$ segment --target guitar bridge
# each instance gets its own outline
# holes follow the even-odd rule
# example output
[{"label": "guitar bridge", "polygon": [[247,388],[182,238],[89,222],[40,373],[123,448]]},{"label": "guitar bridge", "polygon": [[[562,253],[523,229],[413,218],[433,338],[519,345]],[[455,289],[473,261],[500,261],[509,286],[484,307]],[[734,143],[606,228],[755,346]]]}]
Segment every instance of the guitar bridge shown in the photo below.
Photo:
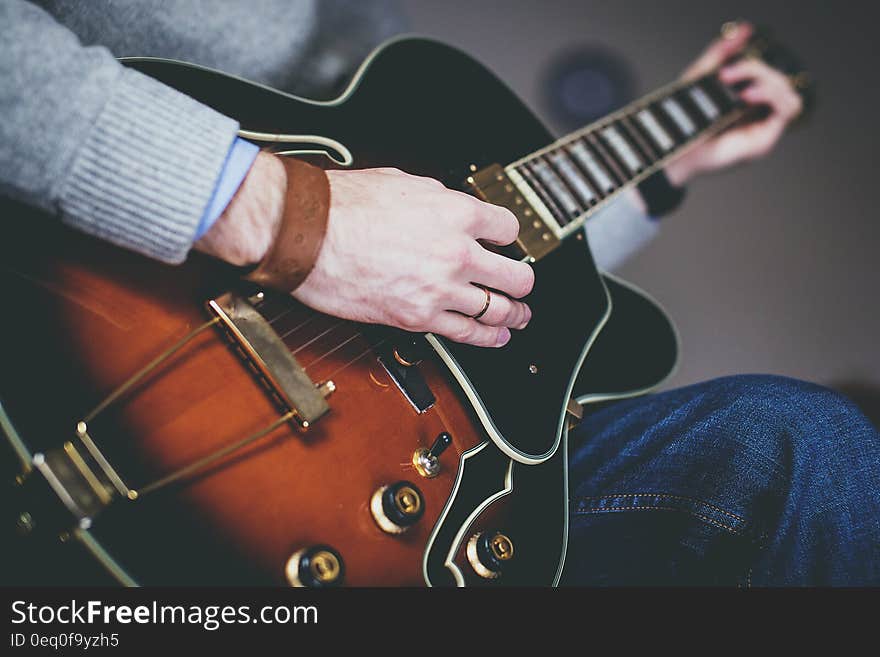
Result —
[{"label": "guitar bridge", "polygon": [[308,429],[310,425],[324,415],[329,409],[326,399],[336,388],[332,381],[316,384],[312,382],[300,364],[264,318],[246,298],[233,293],[226,293],[208,302],[208,307],[220,320],[235,344],[240,348],[249,362],[286,408],[294,413],[294,419],[302,429]]}]

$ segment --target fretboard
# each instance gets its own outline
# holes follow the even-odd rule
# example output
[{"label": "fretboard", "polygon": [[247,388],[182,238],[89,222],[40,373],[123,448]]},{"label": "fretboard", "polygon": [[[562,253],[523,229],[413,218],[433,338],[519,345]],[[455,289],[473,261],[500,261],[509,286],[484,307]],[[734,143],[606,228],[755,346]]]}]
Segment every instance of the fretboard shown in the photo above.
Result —
[{"label": "fretboard", "polygon": [[639,182],[704,138],[722,129],[742,116],[745,107],[732,90],[712,74],[689,82],[678,82],[658,90],[603,118],[504,168],[509,178],[558,238],[562,239],[582,226],[588,218],[623,190]]}]

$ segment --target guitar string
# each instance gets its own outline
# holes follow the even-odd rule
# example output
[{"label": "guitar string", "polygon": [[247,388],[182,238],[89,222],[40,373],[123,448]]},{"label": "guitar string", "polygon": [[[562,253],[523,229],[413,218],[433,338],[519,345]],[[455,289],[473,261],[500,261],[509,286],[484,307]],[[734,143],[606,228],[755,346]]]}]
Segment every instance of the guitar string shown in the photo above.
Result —
[{"label": "guitar string", "polygon": [[305,371],[341,348],[348,344],[353,340],[357,338],[362,336],[360,332],[356,332],[356,333],[338,345],[328,351],[307,365],[303,367],[304,372]]},{"label": "guitar string", "polygon": [[[354,323],[347,320],[339,320],[319,334],[307,342],[299,346],[291,348],[291,354],[295,355],[303,349],[331,332],[340,326],[347,323]],[[304,371],[348,343],[357,337],[363,337],[366,341],[366,338],[361,331],[356,331],[353,335],[346,339],[342,342],[334,346],[303,368]],[[291,331],[290,331],[279,337],[284,339],[310,322],[320,316],[316,314]],[[387,341],[383,339],[378,345]]]},{"label": "guitar string", "polygon": [[[361,331],[356,331],[355,333],[331,348],[302,368],[305,371],[360,336],[371,346],[356,357],[332,372],[324,379],[329,379],[346,369],[362,358],[389,341],[391,337],[384,338],[374,343]],[[349,323],[356,325],[354,321],[341,319],[304,344],[294,347],[287,345],[291,350],[291,354],[295,355],[303,349],[342,325]],[[320,316],[320,313],[316,313],[280,337],[285,338]],[[279,319],[280,315],[272,320],[267,320],[270,325]],[[280,314],[286,315],[288,310]]]},{"label": "guitar string", "polygon": [[[291,410],[281,416],[268,427],[242,440],[228,444],[201,458],[171,472],[139,489],[141,495],[157,490],[197,472],[204,466],[213,462],[273,432],[293,418],[295,412]],[[388,340],[384,339],[370,347],[329,375],[328,380],[372,352]],[[310,364],[310,366],[357,337],[364,337],[362,333],[358,332],[346,341]]]},{"label": "guitar string", "polygon": [[283,334],[278,337],[283,340],[318,318],[320,316],[316,313],[315,313],[295,327],[289,330]]},{"label": "guitar string", "polygon": [[[334,346],[304,367],[305,371],[355,339],[361,337],[368,342],[368,338],[358,330],[355,334]],[[337,321],[320,334],[308,342],[292,349],[291,353],[294,355],[313,342],[326,335],[339,326],[350,321],[342,319]],[[386,342],[389,338],[385,338],[374,344],[355,358],[333,372],[328,379],[350,366],[355,362]],[[308,318],[278,337],[283,340],[322,315],[313,312]],[[267,324],[272,325],[295,310],[298,306],[293,306],[284,310],[271,319],[267,319]],[[258,310],[262,303],[255,306]]]},{"label": "guitar string", "polygon": [[[205,466],[272,432],[293,418],[294,411],[292,409],[280,417],[268,427],[240,441],[227,444],[203,457],[198,459],[155,480],[138,489],[141,496],[164,487],[200,470]],[[327,378],[328,380],[377,349],[389,339],[385,338],[371,345],[357,356],[332,372]],[[304,370],[315,365],[357,338],[361,337],[369,343],[368,338],[360,331],[356,331],[353,335],[312,361]],[[313,339],[302,345],[291,353],[295,354],[343,324],[349,323],[354,324],[348,320],[342,320],[335,323]],[[315,313],[308,321],[320,316]]]},{"label": "guitar string", "polygon": [[[298,306],[295,304],[291,304],[290,306],[281,312],[281,313],[271,320],[267,320],[270,325],[297,309]],[[257,310],[265,302],[261,302],[254,305]]]},{"label": "guitar string", "polygon": [[347,320],[343,320],[335,323],[325,330],[319,334],[293,350],[291,352],[292,355],[295,355],[307,347],[328,334],[338,327],[342,325],[347,322]]},{"label": "guitar string", "polygon": [[[141,495],[157,490],[186,477],[200,470],[203,466],[211,463],[271,433],[293,418],[295,412],[291,410],[280,417],[268,427],[242,440],[227,444],[203,457],[171,472],[163,477],[153,481],[140,489]],[[370,347],[329,375],[328,380],[372,352],[388,340],[384,339]],[[357,332],[344,342],[311,363],[310,367],[357,337],[364,337],[361,332]]]},{"label": "guitar string", "polygon": [[[369,343],[369,339],[361,331],[357,331],[351,336],[337,344],[302,368],[305,371],[355,339],[360,336]],[[291,354],[295,354],[341,325],[347,323],[356,323],[343,319],[337,321],[317,336],[304,344],[296,347],[292,347]],[[389,338],[383,338],[351,361],[333,372],[327,379],[337,374],[373,350],[384,344]],[[314,312],[310,317],[285,333],[279,336],[282,339],[286,338],[322,315]],[[267,322],[272,325],[297,308],[294,306],[283,311]],[[257,309],[263,304],[256,304]]]},{"label": "guitar string", "polygon": [[[279,339],[283,340],[304,327],[322,315],[314,311],[310,316],[299,324],[284,333],[279,335]],[[295,307],[286,310],[271,320],[266,319],[268,324],[272,325],[295,309]],[[320,337],[340,325],[349,321],[350,320],[340,319],[331,327],[317,337]],[[291,353],[297,353],[295,351]]]},{"label": "guitar string", "polygon": [[386,338],[369,347],[354,358],[328,375],[326,378],[331,379],[338,374],[354,364],[357,361],[375,351],[379,347],[389,340]]}]

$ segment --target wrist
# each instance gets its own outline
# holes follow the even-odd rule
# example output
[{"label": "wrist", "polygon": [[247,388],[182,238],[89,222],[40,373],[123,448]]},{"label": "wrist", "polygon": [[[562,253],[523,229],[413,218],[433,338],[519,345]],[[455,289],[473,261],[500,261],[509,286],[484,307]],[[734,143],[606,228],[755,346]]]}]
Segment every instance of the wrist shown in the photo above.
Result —
[{"label": "wrist", "polygon": [[286,174],[285,193],[281,218],[271,238],[271,244],[257,266],[246,274],[246,279],[257,284],[287,293],[293,292],[305,281],[317,263],[329,222],[330,196],[329,178],[323,169],[294,158],[286,158],[281,161]]},{"label": "wrist", "polygon": [[261,151],[255,159],[246,177],[227,207],[205,235],[194,244],[195,248],[237,266],[252,265],[261,261],[268,251],[278,230],[283,211],[287,180],[284,166],[278,157]]},{"label": "wrist", "polygon": [[646,207],[647,214],[656,219],[672,212],[680,205],[685,195],[685,188],[672,182],[667,172],[661,169],[648,177],[638,184],[638,188]]}]

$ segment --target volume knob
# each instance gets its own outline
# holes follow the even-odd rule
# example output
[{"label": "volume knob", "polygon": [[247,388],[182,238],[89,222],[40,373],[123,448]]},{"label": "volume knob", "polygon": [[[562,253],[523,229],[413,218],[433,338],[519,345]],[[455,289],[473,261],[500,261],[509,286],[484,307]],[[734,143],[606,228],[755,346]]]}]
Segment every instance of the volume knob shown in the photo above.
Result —
[{"label": "volume knob", "polygon": [[383,486],[376,490],[371,498],[370,507],[374,519],[380,529],[390,534],[398,534],[404,532],[421,518],[424,512],[424,499],[418,488],[409,481],[400,481],[390,485]]},{"label": "volume knob", "polygon": [[469,562],[477,574],[483,578],[494,579],[500,576],[504,568],[514,556],[514,546],[510,538],[499,532],[481,532],[472,536],[466,547],[466,554]]},{"label": "volume knob", "polygon": [[340,586],[344,578],[344,564],[341,556],[336,550],[327,545],[315,545],[298,551],[289,558],[285,567],[285,575],[291,586],[320,588]]}]

